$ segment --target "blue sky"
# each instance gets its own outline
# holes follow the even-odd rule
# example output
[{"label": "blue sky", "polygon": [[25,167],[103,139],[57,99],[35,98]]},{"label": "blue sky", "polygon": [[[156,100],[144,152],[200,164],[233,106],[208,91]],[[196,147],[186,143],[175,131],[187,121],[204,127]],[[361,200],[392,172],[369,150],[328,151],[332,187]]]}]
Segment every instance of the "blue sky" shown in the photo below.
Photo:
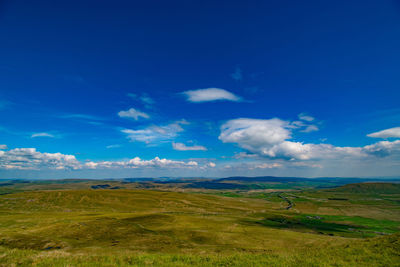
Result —
[{"label": "blue sky", "polygon": [[235,175],[324,176],[395,176],[400,174],[400,4],[396,1],[172,1],[16,1],[0,1],[0,178],[87,178],[159,176],[205,176],[214,177]]}]

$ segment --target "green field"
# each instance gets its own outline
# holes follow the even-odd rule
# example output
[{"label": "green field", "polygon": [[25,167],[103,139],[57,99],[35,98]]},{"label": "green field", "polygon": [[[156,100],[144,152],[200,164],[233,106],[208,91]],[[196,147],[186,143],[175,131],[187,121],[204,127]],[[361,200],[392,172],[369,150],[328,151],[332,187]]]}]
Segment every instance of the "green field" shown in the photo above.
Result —
[{"label": "green field", "polygon": [[104,181],[74,181],[48,182],[12,183],[1,187],[0,204],[0,266],[9,266],[208,266],[400,266],[400,189],[398,184],[365,184],[326,189],[288,187],[287,183],[280,188],[276,184],[270,188],[255,190],[220,190],[184,188],[176,185],[153,184],[153,189],[139,189],[143,184],[106,181],[113,189],[92,189],[93,185],[102,185]]}]

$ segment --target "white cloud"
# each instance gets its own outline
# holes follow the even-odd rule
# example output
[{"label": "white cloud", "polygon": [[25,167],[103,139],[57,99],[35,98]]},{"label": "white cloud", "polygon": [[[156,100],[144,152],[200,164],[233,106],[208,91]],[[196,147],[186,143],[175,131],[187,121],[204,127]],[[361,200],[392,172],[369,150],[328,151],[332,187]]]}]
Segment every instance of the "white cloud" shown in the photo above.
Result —
[{"label": "white cloud", "polygon": [[393,127],[395,128],[391,128],[376,132],[366,135],[369,137],[378,138],[400,138],[400,127]]},{"label": "white cloud", "polygon": [[[138,157],[127,160],[113,161],[101,161],[97,162],[89,161],[83,163],[77,160],[74,155],[67,155],[59,153],[43,153],[38,151],[34,148],[18,148],[6,151],[0,151],[0,169],[11,170],[34,170],[53,169],[60,170],[71,169],[75,170],[82,169],[97,169],[120,168],[194,168],[201,167],[197,162],[192,160],[188,161],[172,160],[169,159],[156,157],[150,160],[144,160]],[[213,166],[208,164],[204,166]]]},{"label": "white cloud", "polygon": [[198,163],[195,161],[187,161],[189,162],[164,159],[160,159],[158,156],[153,159],[149,160],[144,160],[138,157],[136,157],[129,160],[121,161],[110,161],[90,162],[86,162],[83,166],[83,168],[97,169],[112,168],[170,168],[168,167],[177,168],[187,168],[198,167]]},{"label": "white cloud", "polygon": [[298,115],[299,119],[305,121],[310,122],[315,120],[315,118],[304,113],[302,113]]},{"label": "white cloud", "polygon": [[208,164],[208,168],[209,167],[213,168],[217,166],[216,165],[214,162],[209,162]]},{"label": "white cloud", "polygon": [[299,131],[302,132],[307,133],[317,131],[319,131],[319,127],[318,126],[314,124],[310,124],[311,122],[315,122],[315,118],[311,116],[304,114],[306,113],[302,113],[298,115],[298,116],[300,120],[297,120],[290,123],[292,128],[303,128]]},{"label": "white cloud", "polygon": [[267,169],[278,168],[282,167],[282,164],[278,163],[260,163],[262,164],[258,164],[253,167],[256,169]]},{"label": "white cloud", "polygon": [[243,148],[252,152],[262,150],[265,145],[271,146],[281,143],[292,136],[289,127],[289,123],[285,121],[276,118],[268,120],[254,119],[241,118],[239,119],[230,120],[221,126],[221,132],[219,139],[225,143],[238,143]]},{"label": "white cloud", "polygon": [[147,119],[151,118],[150,117],[149,115],[145,113],[140,111],[133,108],[130,108],[130,109],[126,111],[122,111],[118,112],[118,116],[124,118],[132,118],[136,120],[137,120],[141,117]]},{"label": "white cloud", "polygon": [[183,143],[176,143],[174,142],[172,143],[173,149],[180,151],[206,151],[207,149],[206,147],[197,145],[193,146],[187,146]]},{"label": "white cloud", "polygon": [[38,169],[42,168],[59,169],[76,169],[80,168],[80,164],[77,160],[74,155],[67,155],[59,153],[43,153],[39,152],[34,148],[18,148],[7,151],[0,151],[0,169]]},{"label": "white cloud", "polygon": [[394,153],[399,153],[400,151],[400,140],[397,140],[392,142],[388,141],[381,141],[374,144],[363,147],[363,151],[368,154],[374,155],[380,157],[384,157],[390,155]]},{"label": "white cloud", "polygon": [[3,144],[0,145],[0,150],[3,150],[8,149],[7,145]]},{"label": "white cloud", "polygon": [[242,100],[241,98],[226,90],[218,88],[207,88],[205,89],[191,90],[183,92],[183,94],[187,96],[187,100],[191,102],[205,102],[221,100],[231,101],[238,102]]},{"label": "white cloud", "polygon": [[124,133],[127,134],[127,138],[133,142],[134,141],[149,143],[156,141],[164,141],[172,139],[176,137],[178,133],[184,130],[181,125],[189,123],[185,120],[181,120],[170,124],[161,126],[153,125],[143,129],[135,130],[130,129],[126,129],[120,130]]},{"label": "white cloud", "polygon": [[48,137],[52,138],[56,137],[52,134],[44,132],[40,132],[42,133],[35,133],[31,135],[31,138],[42,137]]},{"label": "white cloud", "polygon": [[301,142],[290,141],[293,129],[295,129],[290,122],[281,120],[276,118],[267,120],[241,118],[228,121],[221,126],[221,132],[219,139],[225,143],[236,143],[240,147],[252,153],[263,157],[289,159],[293,160],[330,159],[359,158],[370,156],[386,156],[400,150],[400,140],[392,142],[384,141],[369,146],[361,147],[338,147],[328,144],[305,144]]}]

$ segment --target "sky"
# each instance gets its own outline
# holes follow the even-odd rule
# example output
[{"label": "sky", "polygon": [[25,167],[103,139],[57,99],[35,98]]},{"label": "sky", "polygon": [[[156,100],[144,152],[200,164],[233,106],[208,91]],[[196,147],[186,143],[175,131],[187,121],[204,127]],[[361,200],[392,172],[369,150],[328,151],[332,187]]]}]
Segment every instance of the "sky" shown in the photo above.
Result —
[{"label": "sky", "polygon": [[400,2],[387,0],[337,1],[128,1],[40,1],[0,1],[0,178],[58,179],[65,178],[184,177],[257,176],[261,175],[319,177],[400,177]]}]

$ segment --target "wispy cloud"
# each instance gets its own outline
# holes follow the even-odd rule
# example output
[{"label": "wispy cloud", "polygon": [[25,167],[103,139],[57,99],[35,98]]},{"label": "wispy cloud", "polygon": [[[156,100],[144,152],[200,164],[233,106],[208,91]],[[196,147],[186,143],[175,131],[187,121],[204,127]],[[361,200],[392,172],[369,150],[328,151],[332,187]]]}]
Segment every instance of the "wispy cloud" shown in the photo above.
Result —
[{"label": "wispy cloud", "polygon": [[243,77],[242,75],[242,71],[240,67],[238,65],[235,69],[235,70],[231,75],[232,78],[237,81],[241,81]]},{"label": "wispy cloud", "polygon": [[118,144],[112,144],[114,145],[110,145],[106,146],[107,149],[118,148],[122,146]]},{"label": "wispy cloud", "polygon": [[135,120],[137,120],[140,118],[148,119],[151,117],[146,113],[145,113],[133,108],[128,109],[130,110],[122,111],[118,112],[118,116],[122,118],[131,118]]},{"label": "wispy cloud", "polygon": [[94,120],[104,120],[101,118],[96,116],[85,114],[66,114],[59,117],[69,119],[77,119]]},{"label": "wispy cloud", "polygon": [[310,122],[315,120],[315,118],[311,116],[306,114],[307,113],[300,113],[298,116],[300,120],[301,120],[305,121]]},{"label": "wispy cloud", "polygon": [[55,138],[55,135],[45,132],[42,132],[38,133],[33,133],[31,136],[31,138],[44,137]]},{"label": "wispy cloud", "polygon": [[154,99],[149,96],[148,94],[144,93],[143,93],[140,95],[139,95],[132,93],[128,93],[127,96],[135,100],[137,100],[143,104],[146,108],[151,108],[155,103]]},{"label": "wispy cloud", "polygon": [[[308,133],[316,131],[319,131],[319,127],[314,123],[317,123],[315,118],[305,113],[300,113],[298,116],[299,120],[294,121],[290,123],[292,125],[289,127],[298,128],[300,129],[300,132]],[[315,124],[310,124],[313,123]]]},{"label": "wispy cloud", "polygon": [[238,102],[242,101],[242,98],[224,89],[218,88],[207,88],[205,89],[189,90],[182,93],[186,96],[188,101],[197,103],[201,102],[220,101],[229,101]]},{"label": "wispy cloud", "polygon": [[143,103],[149,105],[153,105],[155,102],[152,98],[145,94],[141,96],[140,99]]},{"label": "wispy cloud", "polygon": [[160,126],[154,125],[144,128],[136,130],[128,129],[122,129],[121,132],[125,133],[128,139],[133,142],[135,141],[144,142],[148,144],[155,142],[160,142],[170,140],[176,137],[178,133],[184,131],[181,125],[188,124],[188,122],[184,120],[180,120],[169,124]]},{"label": "wispy cloud", "polygon": [[7,145],[3,144],[0,145],[0,150],[3,150],[8,149]]},{"label": "wispy cloud", "polygon": [[187,146],[183,143],[176,143],[174,142],[172,143],[173,149],[180,151],[206,151],[207,149],[206,147],[198,145],[192,146]]},{"label": "wispy cloud", "polygon": [[101,125],[105,124],[103,122],[105,119],[101,117],[85,114],[78,114],[75,113],[71,114],[65,114],[57,117],[64,119],[69,119],[73,120],[90,124],[95,125]]},{"label": "wispy cloud", "polygon": [[307,133],[317,131],[319,130],[318,126],[314,125],[309,125],[304,129],[300,131],[303,132]]}]

